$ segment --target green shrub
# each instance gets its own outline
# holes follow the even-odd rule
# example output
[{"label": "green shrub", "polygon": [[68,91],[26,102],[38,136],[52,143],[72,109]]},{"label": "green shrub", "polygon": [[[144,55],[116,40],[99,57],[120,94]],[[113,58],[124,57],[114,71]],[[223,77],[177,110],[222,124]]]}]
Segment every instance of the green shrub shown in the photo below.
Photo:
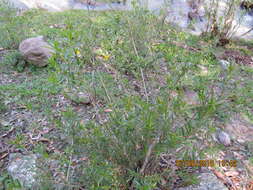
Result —
[{"label": "green shrub", "polygon": [[[95,115],[103,115],[103,107],[97,106],[98,102],[104,106],[112,108],[112,112],[105,114],[106,121],[102,124],[95,119],[81,125],[79,116],[72,110],[66,110],[57,122],[63,132],[68,138],[70,143],[66,146],[64,158],[66,164],[69,164],[69,157],[86,154],[90,161],[78,173],[80,177],[69,176],[70,183],[79,183],[92,189],[128,189],[133,187],[137,189],[153,189],[160,183],[163,175],[173,175],[174,170],[159,171],[159,154],[166,152],[173,152],[180,147],[186,148],[174,156],[178,158],[199,159],[196,155],[201,155],[195,142],[197,138],[195,134],[207,131],[214,125],[216,119],[222,119],[236,108],[231,106],[227,99],[227,94],[218,95],[214,91],[216,86],[229,94],[234,83],[231,79],[234,75],[232,66],[223,72],[209,50],[201,52],[188,51],[181,47],[171,44],[171,42],[185,42],[189,39],[196,45],[194,39],[182,32],[175,31],[155,18],[143,9],[138,8],[128,13],[116,12],[104,13],[95,20],[90,18],[94,15],[87,15],[77,28],[69,18],[65,21],[66,27],[54,42],[56,54],[50,61],[50,66],[53,71],[50,75],[50,81],[55,84],[61,85],[70,89],[79,89],[90,92],[95,98],[93,103]],[[161,74],[166,83],[162,87],[158,83],[159,89],[156,95],[139,94],[132,91],[131,86],[124,77],[133,74],[136,80],[144,81],[142,88],[146,90],[147,84],[150,89],[151,77],[147,77],[150,70],[157,74],[155,69],[161,65],[159,58],[164,58],[164,66],[169,71]],[[197,105],[191,105],[185,99],[185,90],[195,91],[198,101]],[[200,66],[204,66],[210,69],[205,75],[201,74]],[[115,72],[113,75],[109,72],[100,69],[105,67],[110,68]],[[187,183],[192,182],[185,173],[183,177]],[[226,77],[220,77],[222,71]],[[101,50],[94,53],[94,48]],[[122,88],[117,88],[118,82]],[[187,139],[188,135],[193,137]],[[172,185],[170,180],[168,186]]]},{"label": "green shrub", "polygon": [[[207,17],[208,23],[205,32],[209,34],[213,37],[215,37],[222,40],[225,39],[231,39],[234,35],[241,23],[240,23],[244,13],[242,12],[239,18],[236,18],[237,10],[240,6],[240,4],[244,1],[242,0],[226,0],[222,1],[216,0],[210,0],[212,1],[207,1],[205,2]],[[232,21],[238,19],[238,22],[236,25]]]},{"label": "green shrub", "polygon": [[[215,85],[217,81],[210,78],[199,76],[195,76],[194,83],[194,89],[198,94],[200,104],[196,106],[190,106],[185,102],[183,92],[185,85],[185,80],[195,69],[193,65],[184,64],[172,64],[165,89],[161,90],[161,94],[151,101],[147,101],[137,96],[126,96],[116,103],[110,105],[113,111],[107,116],[107,122],[102,124],[92,121],[88,124],[78,127],[70,124],[69,127],[62,127],[66,130],[68,128],[72,130],[79,128],[78,135],[73,135],[73,147],[83,147],[89,158],[90,162],[83,173],[85,174],[81,179],[87,182],[87,186],[91,189],[108,189],[111,187],[127,189],[134,187],[138,189],[153,189],[159,184],[164,173],[159,171],[159,155],[164,152],[173,152],[180,147],[187,146],[187,150],[180,152],[174,156],[189,159],[198,151],[192,143],[195,134],[203,130],[208,130],[209,125],[214,122],[218,114],[224,110],[223,103],[225,97],[219,97],[213,94],[211,87]],[[173,92],[179,95],[173,98],[169,95]],[[185,178],[189,183],[189,177],[184,173]],[[184,138],[193,135],[192,139]],[[66,117],[66,121],[74,121]]]}]

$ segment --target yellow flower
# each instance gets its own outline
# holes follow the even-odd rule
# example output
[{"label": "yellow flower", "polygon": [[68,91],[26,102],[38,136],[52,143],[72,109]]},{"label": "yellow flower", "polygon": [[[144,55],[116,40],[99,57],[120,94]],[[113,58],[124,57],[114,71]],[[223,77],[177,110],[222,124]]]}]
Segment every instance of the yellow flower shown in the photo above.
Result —
[{"label": "yellow flower", "polygon": [[97,55],[98,56],[104,60],[106,61],[110,59],[111,56],[110,55],[107,51],[100,48],[95,49],[94,51]]},{"label": "yellow flower", "polygon": [[103,59],[106,61],[110,59],[110,55],[102,55]]},{"label": "yellow flower", "polygon": [[81,56],[81,52],[78,50],[75,51],[76,56],[80,58]]}]

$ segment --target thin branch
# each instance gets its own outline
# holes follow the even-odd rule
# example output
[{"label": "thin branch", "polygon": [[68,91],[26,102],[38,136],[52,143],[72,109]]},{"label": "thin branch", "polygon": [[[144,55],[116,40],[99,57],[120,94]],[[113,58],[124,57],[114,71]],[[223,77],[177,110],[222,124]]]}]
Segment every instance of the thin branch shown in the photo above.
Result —
[{"label": "thin branch", "polygon": [[243,36],[251,32],[252,30],[253,32],[253,26],[251,29],[239,36]]},{"label": "thin branch", "polygon": [[112,102],[106,87],[102,79],[101,75],[99,75],[100,77],[100,81],[102,84],[103,89],[104,88],[106,95],[110,103],[111,102]]},{"label": "thin branch", "polygon": [[69,181],[70,173],[72,161],[72,153],[71,153],[68,166],[67,173],[66,180]]},{"label": "thin branch", "polygon": [[155,146],[159,141],[160,140],[160,136],[158,137],[150,144],[146,155],[145,160],[140,171],[141,174],[144,174],[144,172],[150,159],[152,153]]},{"label": "thin branch", "polygon": [[149,101],[148,96],[147,90],[144,77],[143,72],[141,67],[140,69],[143,82],[144,89],[147,102]]},{"label": "thin branch", "polygon": [[2,138],[6,137],[12,133],[15,129],[13,126],[9,131],[1,136],[1,138]]}]

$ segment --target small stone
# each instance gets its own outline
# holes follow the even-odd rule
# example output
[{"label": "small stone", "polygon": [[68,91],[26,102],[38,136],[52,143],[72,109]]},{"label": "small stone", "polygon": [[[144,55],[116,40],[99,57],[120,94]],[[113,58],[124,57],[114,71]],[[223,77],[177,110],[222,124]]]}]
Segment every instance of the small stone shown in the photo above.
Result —
[{"label": "small stone", "polygon": [[219,62],[223,70],[227,70],[229,68],[230,64],[228,61],[224,60],[219,60]]},{"label": "small stone", "polygon": [[207,76],[208,74],[208,68],[202,65],[199,65],[199,67],[201,70],[200,74],[203,76]]},{"label": "small stone", "polygon": [[79,93],[71,94],[69,97],[74,103],[79,104],[90,104],[91,102],[90,97],[89,95],[82,92],[77,92]]},{"label": "small stone", "polygon": [[239,113],[231,117],[230,121],[229,122],[225,124],[224,128],[229,134],[233,135],[235,140],[243,144],[249,142],[253,142],[253,124],[244,119],[243,115]]},{"label": "small stone", "polygon": [[54,52],[53,48],[44,40],[43,36],[37,36],[39,37],[29,38],[21,42],[19,46],[19,50],[21,53],[24,59],[25,60],[30,63],[36,66],[41,67],[48,65],[48,61]]},{"label": "small stone", "polygon": [[185,89],[185,93],[184,98],[183,98],[185,102],[189,105],[198,105],[200,103],[198,95],[198,93],[193,90],[187,89]]},{"label": "small stone", "polygon": [[237,141],[242,144],[244,144],[246,141],[244,139],[238,138]]},{"label": "small stone", "polygon": [[83,104],[87,104],[91,103],[90,96],[89,94],[82,92],[78,92],[77,95],[78,102],[82,103]]},{"label": "small stone", "polygon": [[6,127],[10,125],[10,123],[9,122],[4,120],[0,120],[0,126]]},{"label": "small stone", "polygon": [[91,102],[91,95],[89,93],[81,91],[80,89],[72,89],[66,88],[64,91],[64,93],[65,97],[69,99],[76,104],[82,104],[87,105],[91,104],[92,100]]},{"label": "small stone", "polygon": [[219,143],[223,144],[225,146],[230,146],[231,144],[231,139],[229,135],[225,132],[220,130],[218,130],[217,134],[216,132],[216,137]]}]

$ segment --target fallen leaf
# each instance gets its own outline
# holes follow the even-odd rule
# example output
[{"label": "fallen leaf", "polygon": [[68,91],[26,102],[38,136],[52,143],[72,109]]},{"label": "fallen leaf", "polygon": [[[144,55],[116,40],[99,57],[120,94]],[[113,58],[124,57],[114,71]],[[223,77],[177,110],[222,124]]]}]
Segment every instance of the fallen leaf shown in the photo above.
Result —
[{"label": "fallen leaf", "polygon": [[87,161],[88,159],[88,157],[83,157],[78,160],[82,161]]},{"label": "fallen leaf", "polygon": [[216,170],[212,170],[213,172],[216,176],[216,177],[225,182],[226,182],[225,177],[222,173]]},{"label": "fallen leaf", "polygon": [[227,171],[229,172],[225,172],[225,175],[229,177],[234,177],[239,175],[239,172],[235,171]]},{"label": "fallen leaf", "polygon": [[105,109],[104,112],[107,113],[114,111],[111,109]]},{"label": "fallen leaf", "polygon": [[248,183],[247,186],[247,190],[253,190],[253,181],[252,181]]},{"label": "fallen leaf", "polygon": [[39,139],[38,142],[43,142],[52,144],[52,143],[49,139],[45,138],[43,138],[43,137]]},{"label": "fallen leaf", "polygon": [[4,159],[5,158],[10,154],[8,153],[3,154],[0,158],[0,160]]},{"label": "fallen leaf", "polygon": [[13,132],[15,128],[13,126],[9,131],[1,136],[2,138],[6,137],[11,133]]},{"label": "fallen leaf", "polygon": [[52,28],[50,29],[55,28],[61,29],[59,28],[65,28],[67,26],[64,24],[52,24],[54,25],[50,25],[49,28]]}]

